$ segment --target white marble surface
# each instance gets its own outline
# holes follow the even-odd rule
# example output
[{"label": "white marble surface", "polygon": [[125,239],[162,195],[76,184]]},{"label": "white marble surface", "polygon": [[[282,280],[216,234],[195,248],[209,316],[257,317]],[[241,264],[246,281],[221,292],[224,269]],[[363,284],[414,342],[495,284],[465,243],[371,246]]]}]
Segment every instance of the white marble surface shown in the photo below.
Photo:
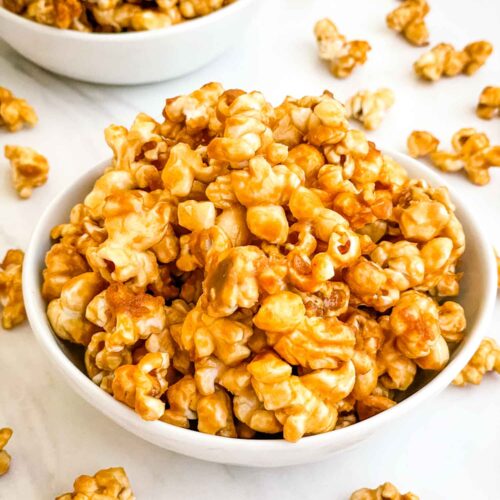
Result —
[{"label": "white marble surface", "polygon": [[[485,122],[475,117],[474,107],[483,86],[500,83],[500,3],[495,0],[476,0],[472,3],[449,0],[434,1],[429,23],[433,42],[447,41],[459,45],[482,38],[490,40],[497,48],[487,65],[472,78],[460,77],[429,85],[416,81],[410,66],[423,50],[411,47],[385,27],[384,15],[398,3],[391,0],[263,0],[263,8],[243,41],[235,42],[234,48],[207,68],[174,81],[132,88],[92,86],[60,78],[33,66],[0,41],[0,83],[34,104],[41,121],[35,129],[12,135],[0,131],[0,148],[8,142],[33,146],[49,158],[52,168],[49,182],[28,201],[19,201],[10,186],[8,164],[0,159],[0,255],[12,247],[25,248],[37,218],[48,202],[72,179],[108,155],[101,130],[110,122],[128,124],[139,110],[159,117],[164,99],[216,79],[227,86],[261,90],[276,103],[286,94],[301,95],[320,92],[326,87],[343,99],[361,87],[389,86],[395,90],[397,102],[380,129],[372,135],[379,145],[404,151],[406,137],[413,128],[432,130],[446,143],[457,128],[471,125],[487,132],[497,143],[500,139],[500,120]],[[0,332],[0,426],[9,425],[16,431],[7,449],[13,457],[11,472],[0,479],[0,500],[48,499],[70,487],[75,476],[113,465],[125,465],[139,499],[190,499],[347,499],[352,490],[388,480],[420,494],[422,499],[458,499],[493,500],[500,498],[498,467],[500,460],[500,379],[492,374],[478,387],[461,389],[449,388],[439,398],[360,447],[319,464],[271,470],[238,468],[205,463],[164,451],[125,432],[75,395],[46,360],[26,324],[12,332]],[[315,19],[329,14],[349,37],[367,38],[374,46],[367,64],[346,81],[335,80],[316,58],[311,30]],[[446,178],[467,198],[489,230],[492,242],[500,246],[500,171],[493,172],[491,184],[482,188],[471,185],[457,174]],[[500,302],[496,311],[495,325],[500,319]],[[500,337],[492,325],[491,334]]]}]

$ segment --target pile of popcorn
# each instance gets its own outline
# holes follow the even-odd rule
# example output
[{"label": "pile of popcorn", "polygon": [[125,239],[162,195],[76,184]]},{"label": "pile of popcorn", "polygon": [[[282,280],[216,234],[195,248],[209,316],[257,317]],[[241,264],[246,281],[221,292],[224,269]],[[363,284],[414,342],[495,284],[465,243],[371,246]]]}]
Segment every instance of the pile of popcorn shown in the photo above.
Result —
[{"label": "pile of popcorn", "polygon": [[35,22],[63,29],[70,29],[85,32],[93,32],[110,33],[128,31],[138,31],[158,29],[181,23],[188,20],[210,14],[235,1],[236,0],[158,0],[152,1],[138,0],[0,0],[0,5],[11,11]]},{"label": "pile of popcorn", "polygon": [[155,420],[220,436],[249,438],[263,434],[281,434],[290,441],[355,423],[394,406],[422,370],[441,370],[449,359],[449,348],[461,340],[466,326],[462,306],[444,298],[458,295],[460,275],[456,267],[465,245],[463,230],[445,188],[432,188],[424,181],[409,178],[400,164],[382,155],[363,133],[348,126],[343,106],[327,92],[318,97],[288,98],[275,108],[259,92],[225,91],[218,83],[209,83],[194,93],[166,100],[162,124],[140,113],[129,130],[112,124],[104,134],[115,157],[86,198],[72,209],[69,222],[55,227],[50,235],[56,240],[46,256],[43,287],[49,321],[60,338],[84,346],[87,374],[96,384],[148,420]]}]

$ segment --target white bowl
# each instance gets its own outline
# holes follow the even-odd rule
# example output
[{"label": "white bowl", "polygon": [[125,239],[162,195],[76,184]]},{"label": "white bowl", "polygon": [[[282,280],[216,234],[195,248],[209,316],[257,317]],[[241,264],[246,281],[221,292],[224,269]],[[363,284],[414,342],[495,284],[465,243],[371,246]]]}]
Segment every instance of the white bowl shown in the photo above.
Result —
[{"label": "white bowl", "polygon": [[100,34],[58,29],[31,21],[0,7],[0,35],[12,48],[37,65],[58,74],[87,82],[122,85],[147,83],[175,78],[205,65],[219,55],[241,36],[258,6],[257,0],[238,0],[233,3],[211,14],[176,25],[151,31]]},{"label": "white bowl", "polygon": [[[464,273],[459,300],[466,312],[468,327],[465,339],[452,355],[449,363],[444,370],[433,377],[431,372],[421,380],[414,393],[392,408],[378,415],[349,427],[323,434],[303,438],[296,444],[277,439],[263,440],[233,439],[209,435],[177,427],[161,422],[145,422],[134,411],[118,401],[94,384],[84,373],[81,361],[70,346],[61,342],[52,331],[46,316],[46,305],[40,293],[42,281],[41,272],[44,266],[44,257],[51,244],[49,233],[53,226],[67,220],[70,209],[84,198],[105,166],[110,165],[108,160],[91,169],[56,198],[42,216],[33,234],[24,262],[23,282],[24,298],[29,320],[37,339],[51,360],[71,386],[93,406],[127,430],[163,448],[208,461],[240,465],[272,467],[306,463],[321,460],[357,444],[379,431],[390,422],[402,416],[447,387],[472,356],[487,330],[492,314],[497,287],[496,266],[492,249],[481,227],[480,221],[474,218],[461,197],[452,192],[452,198],[457,208],[457,215],[463,225],[467,240],[466,251],[461,262]],[[419,162],[399,153],[388,152],[406,168],[411,176],[422,178],[434,185],[444,185],[443,179],[433,171]]]}]

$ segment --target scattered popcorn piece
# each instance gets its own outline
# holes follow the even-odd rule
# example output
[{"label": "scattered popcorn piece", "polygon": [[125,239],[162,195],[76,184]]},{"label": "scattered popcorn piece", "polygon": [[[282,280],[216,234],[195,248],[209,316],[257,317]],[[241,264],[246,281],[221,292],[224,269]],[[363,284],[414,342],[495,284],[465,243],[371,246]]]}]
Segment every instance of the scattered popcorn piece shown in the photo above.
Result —
[{"label": "scattered popcorn piece", "polygon": [[387,482],[374,489],[364,488],[356,491],[351,495],[350,500],[419,500],[418,496],[410,492],[403,494],[399,493],[398,489],[391,483]]},{"label": "scattered popcorn piece", "polygon": [[494,339],[486,337],[481,342],[479,348],[465,367],[458,376],[454,379],[453,384],[457,386],[463,386],[468,383],[476,385],[480,384],[484,375],[488,372],[494,371],[500,375],[500,348]]},{"label": "scattered popcorn piece", "polygon": [[350,75],[356,66],[365,64],[367,58],[367,53],[372,49],[368,42],[361,40],[347,41],[344,35],[340,34],[335,24],[329,18],[324,18],[316,23],[314,31],[317,40],[319,57],[324,60],[329,61],[331,73],[338,78],[344,78]]},{"label": "scattered popcorn piece", "polygon": [[413,131],[410,135],[407,140],[407,148],[410,155],[415,158],[426,156],[436,151],[439,145],[439,140],[429,132],[425,131]]},{"label": "scattered popcorn piece", "polygon": [[5,329],[10,329],[23,322],[26,318],[22,290],[22,269],[24,254],[21,250],[8,250],[0,267],[0,303],[3,307],[2,316],[2,327]]},{"label": "scattered popcorn piece", "polygon": [[33,108],[28,104],[26,100],[15,97],[10,90],[0,86],[0,127],[5,126],[9,131],[14,132],[18,131],[25,125],[33,126],[37,123],[38,118]]},{"label": "scattered popcorn piece", "polygon": [[476,111],[477,116],[483,119],[489,120],[496,116],[500,116],[500,87],[489,86],[484,88],[480,96]]},{"label": "scattered popcorn piece", "polygon": [[421,131],[412,133],[408,139],[408,148],[411,156],[424,156],[428,155],[433,165],[445,172],[456,172],[464,170],[469,180],[478,185],[484,185],[490,182],[489,167],[500,167],[500,145],[491,146],[487,135],[472,128],[463,128],[456,132],[452,138],[453,153],[437,149],[439,142],[430,132]]},{"label": "scattered popcorn piece", "polygon": [[452,45],[444,43],[438,44],[428,52],[422,55],[414,64],[414,71],[420,78],[431,81],[437,81],[443,76],[451,77],[462,73],[469,76],[473,75],[486,61],[494,49],[488,41],[478,41],[468,45],[461,51],[456,51]]},{"label": "scattered popcorn piece", "polygon": [[136,500],[125,471],[122,467],[113,467],[115,468],[104,469],[99,471],[93,476],[83,475],[78,477],[73,484],[74,491],[57,496],[55,500],[95,500],[99,499],[106,500]]},{"label": "scattered popcorn piece", "polygon": [[396,8],[388,14],[386,20],[388,27],[398,32],[402,33],[407,40],[414,45],[421,46],[428,44],[429,34],[424,18],[428,13],[430,8],[426,0],[405,0]]},{"label": "scattered popcorn piece", "polygon": [[11,457],[4,449],[11,437],[13,433],[12,429],[8,428],[2,428],[0,431],[0,476],[1,476],[7,473],[10,467]]},{"label": "scattered popcorn piece", "polygon": [[391,89],[381,88],[374,92],[366,90],[358,92],[346,102],[346,113],[349,118],[353,118],[362,123],[365,128],[369,130],[373,130],[379,127],[388,109],[394,105],[394,94]]},{"label": "scattered popcorn piece", "polygon": [[12,171],[12,179],[14,187],[21,198],[29,198],[32,194],[33,189],[46,183],[48,177],[49,165],[46,158],[31,148],[21,146],[5,145],[5,157],[10,160]]}]

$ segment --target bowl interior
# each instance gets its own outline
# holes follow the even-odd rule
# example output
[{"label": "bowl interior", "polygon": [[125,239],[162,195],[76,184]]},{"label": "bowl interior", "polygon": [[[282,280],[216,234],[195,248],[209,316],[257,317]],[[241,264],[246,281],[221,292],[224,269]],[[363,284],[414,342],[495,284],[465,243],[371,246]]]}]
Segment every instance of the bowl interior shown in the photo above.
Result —
[{"label": "bowl interior", "polygon": [[[46,305],[41,296],[42,272],[44,265],[44,257],[51,244],[49,234],[52,227],[68,220],[70,210],[76,203],[81,202],[105,167],[109,164],[109,160],[91,169],[53,201],[41,218],[32,238],[25,260],[23,285],[28,317],[38,339],[59,368],[68,373],[68,363],[61,359],[61,354],[75,366],[82,372],[77,378],[82,389],[78,391],[89,400],[99,398],[102,404],[122,417],[118,418],[109,415],[123,425],[123,420],[136,429],[129,429],[153,442],[153,437],[167,434],[183,436],[187,433],[192,435],[192,440],[202,443],[229,442],[228,448],[253,450],[256,442],[202,435],[160,423],[144,422],[129,409],[98,388],[84,374],[82,359],[83,350],[60,340],[52,331],[45,313]],[[295,450],[310,448],[316,443],[347,442],[357,429],[368,431],[415,406],[429,396],[438,392],[448,385],[470,358],[478,346],[492,313],[496,291],[496,267],[492,250],[479,223],[475,220],[457,195],[450,189],[453,200],[457,207],[456,213],[464,228],[467,243],[466,250],[461,262],[464,275],[461,284],[461,293],[458,300],[465,310],[468,324],[466,338],[454,351],[446,368],[438,373],[428,371],[416,380],[404,401],[379,415],[350,427],[326,434],[306,437],[293,445]],[[423,178],[434,186],[445,185],[442,178],[423,164],[397,152],[387,152],[406,168],[411,177]],[[258,441],[266,449],[279,449],[290,444],[282,440],[272,440]],[[305,459],[297,459],[294,463],[309,461]]]}]

